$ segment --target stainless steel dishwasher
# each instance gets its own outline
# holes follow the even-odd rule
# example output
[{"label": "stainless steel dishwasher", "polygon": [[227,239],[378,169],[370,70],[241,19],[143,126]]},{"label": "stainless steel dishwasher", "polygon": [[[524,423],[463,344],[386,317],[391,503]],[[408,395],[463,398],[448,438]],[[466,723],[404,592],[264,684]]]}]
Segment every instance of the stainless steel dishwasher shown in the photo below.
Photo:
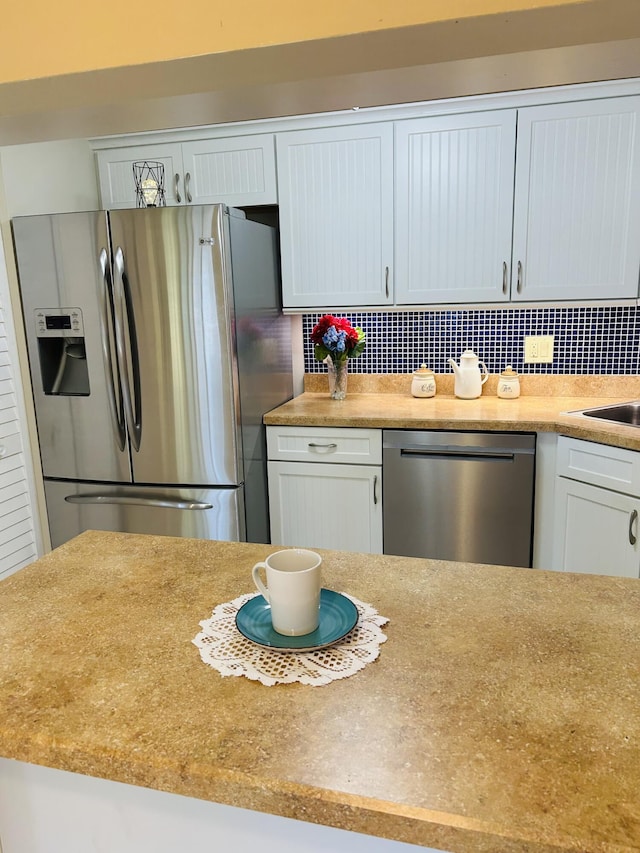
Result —
[{"label": "stainless steel dishwasher", "polygon": [[527,567],[531,566],[535,455],[535,434],[383,430],[383,553],[388,554]]}]

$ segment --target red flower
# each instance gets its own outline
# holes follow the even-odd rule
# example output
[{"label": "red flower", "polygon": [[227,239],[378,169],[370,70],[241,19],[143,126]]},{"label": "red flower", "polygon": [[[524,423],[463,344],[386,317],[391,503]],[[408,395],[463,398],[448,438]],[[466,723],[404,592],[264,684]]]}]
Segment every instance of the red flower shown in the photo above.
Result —
[{"label": "red flower", "polygon": [[328,329],[333,325],[339,331],[344,331],[346,335],[345,347],[348,352],[352,351],[357,345],[359,341],[359,337],[358,333],[347,318],[339,318],[332,315],[324,315],[314,327],[310,336],[311,341],[315,344],[322,344],[324,335]]},{"label": "red flower", "polygon": [[330,326],[335,325],[338,329],[338,325],[342,320],[331,315],[324,315],[314,327],[310,337],[312,342],[316,344],[322,344],[322,340],[327,331]]},{"label": "red flower", "polygon": [[[314,327],[309,338],[314,345],[314,356],[316,360],[323,361],[330,355],[334,360],[358,356],[363,352],[365,344],[365,336],[362,329],[353,327],[348,319],[344,317],[338,317],[328,314],[322,316]],[[333,330],[325,342],[325,336],[333,327]]]}]

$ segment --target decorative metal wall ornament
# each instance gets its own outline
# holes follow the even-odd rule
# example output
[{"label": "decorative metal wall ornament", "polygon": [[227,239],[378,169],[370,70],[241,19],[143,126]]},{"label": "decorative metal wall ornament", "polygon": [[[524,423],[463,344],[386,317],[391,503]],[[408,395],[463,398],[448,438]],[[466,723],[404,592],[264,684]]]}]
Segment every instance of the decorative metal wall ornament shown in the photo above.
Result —
[{"label": "decorative metal wall ornament", "polygon": [[164,183],[165,177],[164,164],[159,161],[133,161],[133,172],[136,191],[137,208],[156,207],[166,206],[165,189]]}]

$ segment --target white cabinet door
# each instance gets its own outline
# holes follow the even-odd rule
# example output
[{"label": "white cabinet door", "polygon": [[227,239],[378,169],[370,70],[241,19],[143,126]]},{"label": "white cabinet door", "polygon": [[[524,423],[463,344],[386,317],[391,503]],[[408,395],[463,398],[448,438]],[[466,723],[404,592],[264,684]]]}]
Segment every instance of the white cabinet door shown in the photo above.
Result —
[{"label": "white cabinet door", "polygon": [[382,483],[380,466],[269,461],[268,465],[271,542],[282,545],[374,553],[382,553]]},{"label": "white cabinet door", "polygon": [[393,130],[391,122],[355,126],[297,131],[279,134],[276,138],[284,306],[292,308],[384,305],[392,303],[393,205]]},{"label": "white cabinet door", "polygon": [[638,542],[638,513],[640,509],[640,499],[631,497],[559,476],[556,481],[556,522],[554,540],[554,568],[565,571],[639,578],[640,574],[640,546]]},{"label": "white cabinet door", "polygon": [[514,217],[513,278],[512,296],[514,300],[544,300],[636,297],[640,260],[640,97],[625,97],[519,109]]},{"label": "white cabinet door", "polygon": [[274,137],[271,133],[235,138],[223,138],[183,143],[184,185],[187,203],[223,203],[233,206],[277,204]]},{"label": "white cabinet door", "polygon": [[170,206],[184,203],[184,189],[182,185],[183,164],[181,144],[160,144],[156,145],[142,145],[98,151],[96,154],[102,209],[133,208],[137,207],[133,163],[140,161],[155,161],[164,164],[164,184],[166,205]]},{"label": "white cabinet door", "polygon": [[404,121],[395,123],[396,179],[395,199],[396,221],[395,266],[396,300],[398,304],[508,301],[511,259],[512,213],[516,135],[516,110],[506,110]]}]

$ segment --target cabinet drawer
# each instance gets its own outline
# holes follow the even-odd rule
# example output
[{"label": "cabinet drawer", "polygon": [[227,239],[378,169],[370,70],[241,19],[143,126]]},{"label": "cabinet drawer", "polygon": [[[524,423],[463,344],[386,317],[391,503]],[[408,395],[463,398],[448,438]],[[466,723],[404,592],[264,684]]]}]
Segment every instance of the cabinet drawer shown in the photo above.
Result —
[{"label": "cabinet drawer", "polygon": [[640,497],[640,452],[560,436],[558,440],[557,463],[557,475],[575,480],[599,486],[628,495]]},{"label": "cabinet drawer", "polygon": [[382,464],[382,439],[381,430],[373,429],[297,427],[280,426],[267,428],[267,438],[268,458],[272,460],[316,462],[324,462],[356,464]]}]

